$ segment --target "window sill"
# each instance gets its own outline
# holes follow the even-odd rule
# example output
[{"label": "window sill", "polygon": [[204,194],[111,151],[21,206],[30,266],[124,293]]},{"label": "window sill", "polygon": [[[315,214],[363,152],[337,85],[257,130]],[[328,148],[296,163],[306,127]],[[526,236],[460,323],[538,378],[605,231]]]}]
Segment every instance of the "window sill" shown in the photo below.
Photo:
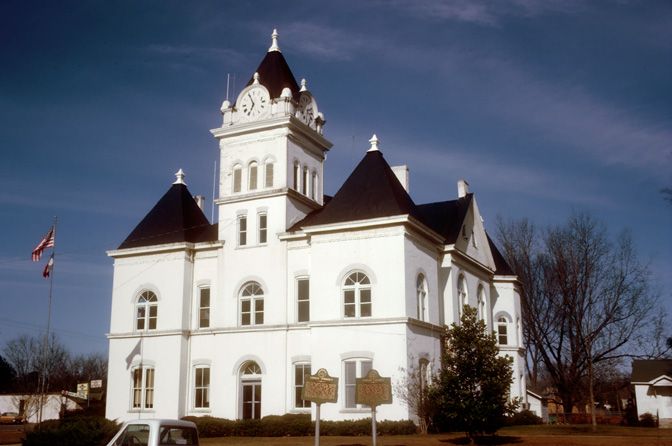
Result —
[{"label": "window sill", "polygon": [[126,412],[131,413],[155,413],[155,409],[153,408],[151,409],[130,409]]},{"label": "window sill", "polygon": [[207,413],[211,413],[211,408],[192,408],[191,411],[191,413],[203,414]]}]

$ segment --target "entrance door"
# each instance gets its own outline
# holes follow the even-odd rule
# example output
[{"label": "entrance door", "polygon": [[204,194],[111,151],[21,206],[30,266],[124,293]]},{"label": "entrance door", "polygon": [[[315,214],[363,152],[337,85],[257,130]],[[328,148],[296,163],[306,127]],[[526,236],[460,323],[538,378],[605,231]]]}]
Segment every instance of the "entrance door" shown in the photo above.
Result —
[{"label": "entrance door", "polygon": [[242,383],[243,396],[242,419],[261,419],[261,381],[246,381]]}]

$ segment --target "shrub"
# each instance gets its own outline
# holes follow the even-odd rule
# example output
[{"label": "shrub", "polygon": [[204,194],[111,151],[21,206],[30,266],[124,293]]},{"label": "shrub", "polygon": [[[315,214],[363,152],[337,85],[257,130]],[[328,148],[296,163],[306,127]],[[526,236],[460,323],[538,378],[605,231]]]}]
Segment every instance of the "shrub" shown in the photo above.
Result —
[{"label": "shrub", "polygon": [[90,417],[69,417],[62,420],[49,420],[39,424],[32,431],[27,433],[23,445],[26,446],[104,446],[114,435],[117,431],[119,427],[117,423],[101,417],[88,416]]},{"label": "shrub", "polygon": [[542,418],[538,417],[535,413],[529,410],[524,410],[514,413],[512,416],[506,417],[506,424],[510,426],[519,425],[533,425],[542,424],[543,422]]},{"label": "shrub", "polygon": [[[281,416],[267,416],[259,420],[230,420],[206,416],[202,417],[187,416],[183,419],[195,422],[202,438],[213,437],[240,436],[265,436],[269,437],[290,436],[309,436],[314,434],[315,425],[308,414],[286,414]],[[365,436],[371,434],[371,418],[360,420],[332,421],[320,420],[320,434],[326,436]],[[403,435],[416,433],[417,429],[414,423],[410,420],[400,421],[385,421],[377,422],[377,432],[381,435]]]},{"label": "shrub", "polygon": [[656,417],[650,413],[646,413],[642,414],[639,419],[639,426],[644,427],[656,427],[657,423],[656,422]]}]

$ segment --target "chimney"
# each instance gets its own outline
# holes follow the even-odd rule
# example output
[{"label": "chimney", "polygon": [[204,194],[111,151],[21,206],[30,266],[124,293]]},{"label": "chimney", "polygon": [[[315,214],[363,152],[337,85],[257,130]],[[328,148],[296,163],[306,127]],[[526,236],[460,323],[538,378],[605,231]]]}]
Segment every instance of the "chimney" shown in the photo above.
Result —
[{"label": "chimney", "polygon": [[469,192],[469,184],[466,180],[462,179],[459,179],[457,183],[458,194],[458,198],[462,198],[466,196]]},{"label": "chimney", "polygon": [[391,168],[393,172],[399,181],[408,194],[409,192],[409,168],[405,165],[401,165],[399,166],[392,166]]},{"label": "chimney", "polygon": [[193,197],[196,202],[196,203],[202,211],[204,211],[205,197],[202,195],[195,195]]}]

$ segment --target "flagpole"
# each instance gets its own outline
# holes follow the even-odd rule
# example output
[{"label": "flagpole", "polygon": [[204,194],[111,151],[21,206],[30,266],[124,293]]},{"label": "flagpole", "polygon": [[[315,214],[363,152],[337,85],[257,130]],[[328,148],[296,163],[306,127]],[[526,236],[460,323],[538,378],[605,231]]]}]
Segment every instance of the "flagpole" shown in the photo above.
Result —
[{"label": "flagpole", "polygon": [[43,409],[45,392],[47,388],[47,376],[46,376],[48,364],[49,339],[51,320],[52,299],[55,258],[55,239],[56,233],[57,217],[54,215],[53,232],[53,238],[54,242],[53,244],[51,258],[53,261],[51,266],[48,305],[48,314],[44,345],[43,350],[43,363],[40,393],[40,405],[38,415],[38,423],[42,422]]}]

